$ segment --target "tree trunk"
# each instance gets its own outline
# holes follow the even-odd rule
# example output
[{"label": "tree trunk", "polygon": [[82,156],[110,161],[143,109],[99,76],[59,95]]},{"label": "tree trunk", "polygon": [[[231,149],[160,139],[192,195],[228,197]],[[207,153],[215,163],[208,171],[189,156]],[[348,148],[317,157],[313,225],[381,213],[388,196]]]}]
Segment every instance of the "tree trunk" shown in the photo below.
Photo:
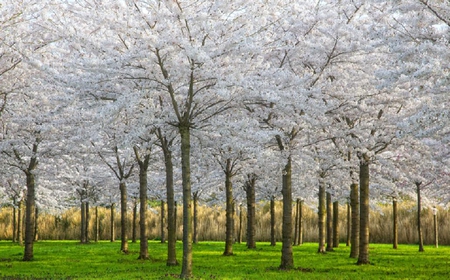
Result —
[{"label": "tree trunk", "polygon": [[140,248],[139,259],[145,260],[149,258],[148,247],[147,226],[146,217],[147,219],[147,184],[148,186],[147,177],[147,173],[149,162],[150,155],[147,155],[144,161],[140,163],[139,180],[139,204],[140,206],[139,211],[140,219],[139,223],[140,229]]},{"label": "tree trunk", "polygon": [[318,220],[319,240],[319,244],[318,253],[325,253],[325,240],[326,236],[325,231],[325,221],[326,205],[326,201],[325,186],[323,182],[319,182],[319,188],[318,199],[319,197],[318,206]]},{"label": "tree trunk", "polygon": [[333,203],[333,246],[334,248],[338,248],[339,246],[339,240],[340,236],[339,227],[339,203],[340,202],[336,201],[334,202]]},{"label": "tree trunk", "polygon": [[298,240],[299,228],[299,203],[300,199],[297,199],[295,205],[295,217],[294,234],[294,239],[293,244],[294,246],[298,246],[299,245]]},{"label": "tree trunk", "polygon": [[438,222],[437,211],[436,207],[433,207],[433,213],[434,231],[434,242],[435,248],[438,248],[439,239],[438,236]]},{"label": "tree trunk", "polygon": [[298,244],[301,245],[303,244],[303,200],[300,200],[299,205],[299,222],[298,229],[299,227],[298,236]]},{"label": "tree trunk", "polygon": [[34,218],[35,210],[35,177],[33,171],[33,169],[29,169],[26,173],[27,190],[26,201],[25,226],[25,247],[23,261],[29,261],[33,260],[33,250],[34,232],[34,228],[35,216]]},{"label": "tree trunk", "polygon": [[98,242],[99,240],[99,219],[98,206],[95,206],[95,223],[94,227],[95,225],[94,233],[95,231],[94,238],[95,242]]},{"label": "tree trunk", "polygon": [[161,200],[161,215],[160,219],[161,223],[160,230],[161,239],[161,243],[165,243],[166,239],[165,231],[166,225],[166,220],[165,215],[166,217],[165,205],[165,201],[163,200]]},{"label": "tree trunk", "polygon": [[90,208],[89,203],[90,202],[86,201],[85,206],[86,209],[85,210],[86,217],[85,222],[86,222],[84,236],[85,234],[85,242],[88,243],[89,243],[89,236],[90,214]]},{"label": "tree trunk", "polygon": [[242,243],[242,239],[243,223],[243,206],[241,203],[239,206],[239,219],[238,234],[238,243],[240,244]]},{"label": "tree trunk", "polygon": [[233,199],[232,180],[231,182],[232,174],[232,168],[231,159],[227,159],[226,167],[225,172],[225,181],[226,203],[226,230],[225,245],[225,249],[223,255],[228,256],[233,255],[234,231],[234,206]]},{"label": "tree trunk", "polygon": [[360,239],[359,248],[358,265],[370,264],[369,255],[369,180],[370,176],[369,169],[369,159],[367,159],[367,155],[364,154],[360,160],[360,171],[359,175],[360,183],[360,232],[359,241]]},{"label": "tree trunk", "polygon": [[292,161],[290,156],[287,164],[285,167],[283,177],[283,184],[282,188],[283,200],[282,239],[282,253],[281,260],[280,269],[288,270],[293,268],[294,266],[292,242]]},{"label": "tree trunk", "polygon": [[111,242],[115,242],[115,203],[113,203],[111,204],[110,213],[110,240]]},{"label": "tree trunk", "polygon": [[137,205],[138,203],[136,199],[137,198],[133,198],[133,209],[132,226],[132,243],[136,243],[137,229]]},{"label": "tree trunk", "polygon": [[192,255],[193,257],[192,248],[193,236],[192,213],[191,185],[190,146],[190,131],[189,124],[179,124],[179,130],[181,137],[181,155],[183,196],[183,250],[182,269],[180,278],[192,278]]},{"label": "tree trunk", "polygon": [[198,243],[198,191],[193,193],[193,208],[194,212],[193,221],[193,243],[196,244]]},{"label": "tree trunk", "polygon": [[128,232],[127,207],[127,190],[126,183],[124,182],[120,182],[119,187],[120,191],[121,215],[121,251],[126,254],[128,253]]},{"label": "tree trunk", "polygon": [[18,208],[17,227],[17,241],[21,247],[23,244],[23,212],[22,214],[23,206],[23,199],[21,199],[18,203]]},{"label": "tree trunk", "polygon": [[417,200],[417,226],[419,242],[419,252],[424,252],[423,235],[422,233],[421,220],[421,182],[416,182]]},{"label": "tree trunk", "polygon": [[81,219],[80,224],[81,222],[80,229],[80,243],[84,244],[85,243],[86,243],[85,235],[86,221],[86,205],[84,201],[82,196],[81,206],[80,204],[81,212]]},{"label": "tree trunk", "polygon": [[255,249],[256,247],[255,237],[256,225],[256,219],[255,215],[256,211],[255,190],[256,179],[254,175],[248,175],[247,183],[246,181],[245,186],[247,205],[247,249]]},{"label": "tree trunk", "polygon": [[351,237],[351,210],[350,203],[348,200],[346,204],[347,210],[347,228],[346,245],[347,247],[350,246],[351,242],[350,243]]},{"label": "tree trunk", "polygon": [[398,216],[397,205],[397,201],[394,197],[393,199],[393,249],[397,249],[398,247]]},{"label": "tree trunk", "polygon": [[13,220],[12,227],[13,225],[12,234],[12,241],[14,244],[17,240],[17,214],[16,203],[17,203],[14,198],[13,208],[12,206],[13,214]]},{"label": "tree trunk", "polygon": [[167,257],[166,266],[175,266],[179,264],[176,258],[176,243],[177,239],[176,230],[176,205],[174,197],[173,170],[172,153],[169,146],[169,142],[166,138],[162,136],[161,131],[159,131],[159,137],[164,157],[165,164],[166,180],[166,187],[167,209],[167,239],[168,245],[167,250]]},{"label": "tree trunk", "polygon": [[35,242],[38,241],[39,237],[38,227],[39,229],[38,221],[39,213],[39,209],[36,205],[35,210],[34,227],[34,236],[33,238]]},{"label": "tree trunk", "polygon": [[327,240],[326,251],[333,251],[333,222],[332,213],[333,215],[332,208],[332,204],[331,195],[328,191],[326,194],[326,228]]},{"label": "tree trunk", "polygon": [[276,246],[275,229],[275,198],[272,196],[270,200],[270,213],[271,231],[270,230],[271,239],[270,237],[271,242],[271,246]]},{"label": "tree trunk", "polygon": [[358,184],[354,183],[352,184],[351,185],[350,200],[351,210],[351,250],[350,257],[353,258],[358,258],[359,254],[359,228],[360,230],[359,223],[360,220],[359,215],[359,199]]}]

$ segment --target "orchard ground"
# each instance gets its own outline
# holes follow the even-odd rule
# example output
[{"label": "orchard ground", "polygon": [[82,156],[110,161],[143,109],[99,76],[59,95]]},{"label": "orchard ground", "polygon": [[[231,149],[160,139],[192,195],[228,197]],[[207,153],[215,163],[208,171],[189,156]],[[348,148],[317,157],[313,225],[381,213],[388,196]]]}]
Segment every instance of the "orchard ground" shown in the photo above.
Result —
[{"label": "orchard ground", "polygon": [[[308,243],[294,247],[295,269],[288,271],[279,270],[281,243],[271,247],[269,243],[257,243],[257,250],[248,250],[244,243],[234,245],[234,256],[222,256],[225,242],[201,242],[194,245],[194,279],[449,279],[450,246],[435,247],[426,245],[425,252],[418,252],[418,245],[400,245],[398,249],[392,249],[392,245],[384,244],[370,244],[371,265],[356,266],[356,260],[349,257],[350,248],[342,245],[331,252],[324,254],[317,254],[317,243]],[[120,242],[110,242],[104,241],[96,243],[80,244],[76,241],[40,241],[35,243],[34,260],[30,262],[22,262],[23,248],[9,241],[0,241],[0,279],[177,279],[181,270],[180,266],[170,267],[166,266],[167,244],[156,241],[149,241],[150,260],[145,261],[137,259],[139,252],[139,243],[130,243],[130,254],[120,253]],[[177,242],[178,259],[181,260],[182,242]]]}]

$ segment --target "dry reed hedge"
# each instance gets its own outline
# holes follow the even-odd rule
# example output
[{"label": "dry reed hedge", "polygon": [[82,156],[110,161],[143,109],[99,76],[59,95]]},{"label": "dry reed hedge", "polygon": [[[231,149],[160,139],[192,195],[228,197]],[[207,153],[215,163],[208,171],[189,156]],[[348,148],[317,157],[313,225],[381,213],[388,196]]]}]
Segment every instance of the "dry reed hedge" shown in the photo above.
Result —
[{"label": "dry reed hedge", "polygon": [[[38,218],[38,238],[42,240],[74,240],[79,239],[80,231],[80,209],[72,208],[56,216],[48,213],[41,212]],[[199,206],[198,215],[198,240],[221,241],[225,239],[225,212],[224,207],[215,207]],[[379,205],[376,209],[372,210],[370,216],[370,243],[391,243],[393,229],[391,205]],[[413,202],[399,203],[398,212],[398,221],[399,243],[409,244],[417,242],[417,210]],[[270,210],[269,203],[258,203],[257,207],[256,228],[256,241],[270,241]],[[316,210],[303,206],[303,242],[317,242],[318,231]],[[6,207],[0,209],[0,239],[12,239],[12,231],[13,221],[12,208]],[[441,209],[438,213],[439,237],[439,244],[450,245],[449,219],[450,215],[447,210]],[[433,216],[431,209],[422,209],[422,225],[425,244],[433,244],[434,238]],[[161,239],[160,226],[159,208],[153,208],[148,213],[147,222],[149,239]],[[99,240],[110,240],[110,209],[99,208]],[[340,240],[341,244],[345,244],[347,233],[347,214],[346,205],[340,205],[339,214],[340,220],[339,224]],[[282,202],[277,202],[275,206],[276,224],[276,240],[281,241]],[[182,239],[182,206],[177,207],[177,233],[178,239]],[[119,239],[121,234],[119,209],[117,209],[114,222],[116,235],[114,239]],[[90,240],[94,240],[94,208],[90,209]],[[132,231],[131,225],[132,217],[132,211],[128,211],[130,228],[126,230],[131,241]],[[245,241],[246,221],[246,213],[243,213],[243,227],[242,231],[243,241]],[[238,212],[236,212],[235,221],[235,229],[238,230]],[[139,219],[137,219],[137,238],[139,238]]]}]

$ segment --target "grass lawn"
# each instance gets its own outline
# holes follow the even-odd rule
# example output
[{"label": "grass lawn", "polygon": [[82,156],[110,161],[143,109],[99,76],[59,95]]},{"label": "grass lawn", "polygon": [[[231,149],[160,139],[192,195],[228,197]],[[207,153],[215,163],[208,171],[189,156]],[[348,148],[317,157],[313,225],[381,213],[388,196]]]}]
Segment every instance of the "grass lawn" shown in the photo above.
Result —
[{"label": "grass lawn", "polygon": [[[342,245],[333,252],[322,254],[316,253],[318,244],[308,243],[294,248],[294,262],[296,268],[290,271],[278,271],[281,255],[281,242],[274,247],[266,243],[257,243],[257,250],[247,250],[245,244],[234,244],[234,256],[223,257],[224,242],[202,242],[194,245],[193,263],[195,279],[315,279],[450,279],[450,247],[443,246],[437,249],[431,246],[425,246],[425,252],[419,253],[417,245],[400,245],[398,250],[393,250],[391,245],[379,244],[370,245],[370,265],[356,266],[356,260],[349,258],[349,247]],[[30,262],[22,262],[23,248],[8,241],[0,241],[0,279],[177,279],[182,266],[170,267],[165,266],[167,245],[156,241],[149,241],[149,252],[152,259],[146,261],[138,260],[139,243],[129,243],[130,254],[126,255],[120,252],[120,241],[113,243],[105,241],[83,245],[75,241],[40,241],[34,244],[34,260]],[[182,244],[180,241],[177,248],[178,259],[181,264]]]}]

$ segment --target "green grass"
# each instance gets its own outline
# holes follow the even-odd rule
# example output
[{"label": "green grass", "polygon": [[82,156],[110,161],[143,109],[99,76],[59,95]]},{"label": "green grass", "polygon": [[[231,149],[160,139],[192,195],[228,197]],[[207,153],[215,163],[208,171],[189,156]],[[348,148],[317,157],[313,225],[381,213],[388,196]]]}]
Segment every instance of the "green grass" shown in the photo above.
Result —
[{"label": "green grass", "polygon": [[[430,246],[425,246],[425,252],[419,253],[417,245],[400,245],[398,250],[393,250],[391,245],[375,244],[370,245],[371,265],[357,266],[355,260],[349,258],[349,247],[342,246],[326,254],[316,254],[317,244],[309,243],[294,248],[295,269],[288,271],[279,271],[281,242],[275,248],[266,243],[257,243],[257,250],[247,250],[244,244],[234,244],[234,256],[223,257],[224,242],[203,242],[194,245],[193,265],[195,279],[328,279],[450,279],[450,247],[435,248]],[[23,248],[8,241],[0,241],[0,279],[177,279],[182,267],[169,267],[165,266],[167,245],[154,241],[149,242],[149,249],[151,260],[143,261],[138,259],[139,243],[129,243],[130,254],[126,255],[120,252],[120,241],[114,243],[102,242],[82,245],[74,241],[41,241],[34,244],[34,260],[30,262],[22,262]],[[178,259],[181,263],[182,243],[177,243]]]}]

